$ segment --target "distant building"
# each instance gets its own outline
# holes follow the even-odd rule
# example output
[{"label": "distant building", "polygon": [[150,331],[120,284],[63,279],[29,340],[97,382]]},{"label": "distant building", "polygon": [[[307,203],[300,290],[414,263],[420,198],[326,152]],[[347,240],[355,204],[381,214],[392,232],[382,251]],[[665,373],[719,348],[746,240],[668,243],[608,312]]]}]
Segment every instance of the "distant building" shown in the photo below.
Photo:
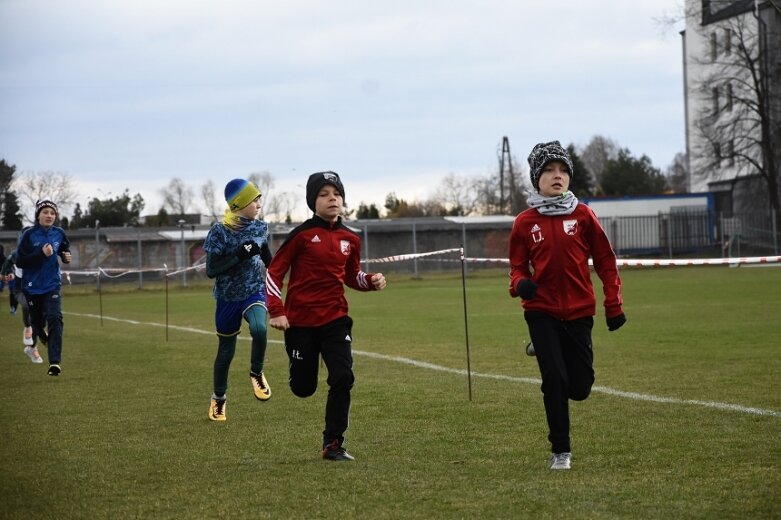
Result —
[{"label": "distant building", "polygon": [[[683,51],[686,148],[689,161],[689,191],[694,193],[708,191],[714,193],[717,211],[740,212],[767,207],[767,184],[758,179],[756,164],[765,164],[760,146],[763,128],[757,112],[751,110],[751,103],[767,103],[768,123],[770,142],[775,144],[774,159],[778,168],[781,162],[781,5],[778,1],[758,0],[685,0],[686,26],[682,33]],[[741,56],[744,44],[753,49],[752,55],[762,57],[756,64],[757,76],[753,76]],[[769,94],[764,100],[756,100],[755,81],[759,81]]]}]

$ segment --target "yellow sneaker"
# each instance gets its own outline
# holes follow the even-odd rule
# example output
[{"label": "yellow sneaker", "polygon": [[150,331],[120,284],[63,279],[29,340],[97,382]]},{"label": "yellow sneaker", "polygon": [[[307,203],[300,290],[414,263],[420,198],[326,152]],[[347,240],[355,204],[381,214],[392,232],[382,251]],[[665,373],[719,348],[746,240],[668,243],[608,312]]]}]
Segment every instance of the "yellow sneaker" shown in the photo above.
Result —
[{"label": "yellow sneaker", "polygon": [[226,399],[219,400],[212,398],[210,403],[209,412],[209,419],[213,421],[226,421]]},{"label": "yellow sneaker", "polygon": [[263,401],[268,401],[271,397],[271,389],[263,373],[257,374],[250,372],[250,377],[253,388],[254,394],[257,399]]}]

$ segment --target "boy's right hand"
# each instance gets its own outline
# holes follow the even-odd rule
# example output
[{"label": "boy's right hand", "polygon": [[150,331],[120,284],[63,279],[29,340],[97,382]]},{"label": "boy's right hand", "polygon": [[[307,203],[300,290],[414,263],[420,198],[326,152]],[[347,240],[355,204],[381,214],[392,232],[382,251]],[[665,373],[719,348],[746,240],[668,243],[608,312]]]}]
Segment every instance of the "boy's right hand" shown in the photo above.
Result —
[{"label": "boy's right hand", "polygon": [[535,282],[530,279],[522,279],[517,285],[516,289],[516,293],[524,300],[530,300],[535,298],[538,286]]},{"label": "boy's right hand", "polygon": [[288,321],[285,315],[275,317],[270,319],[269,323],[271,327],[282,331],[287,330],[290,326]]},{"label": "boy's right hand", "polygon": [[252,257],[261,253],[261,249],[256,242],[249,240],[241,244],[238,249],[236,255],[242,260]]}]

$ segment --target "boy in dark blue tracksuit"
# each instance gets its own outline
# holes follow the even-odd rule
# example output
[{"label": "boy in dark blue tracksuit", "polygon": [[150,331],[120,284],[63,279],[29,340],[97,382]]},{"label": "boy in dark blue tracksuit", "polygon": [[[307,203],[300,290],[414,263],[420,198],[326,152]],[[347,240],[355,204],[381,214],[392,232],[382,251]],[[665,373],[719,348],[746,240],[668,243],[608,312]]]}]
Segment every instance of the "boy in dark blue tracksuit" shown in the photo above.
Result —
[{"label": "boy in dark blue tracksuit", "polygon": [[63,229],[53,225],[59,215],[56,204],[48,199],[41,199],[36,204],[35,225],[23,233],[18,244],[16,265],[24,270],[23,290],[28,302],[33,333],[42,343],[47,344],[49,364],[48,375],[57,377],[61,371],[63,321],[61,309],[61,276],[58,258],[67,263],[71,262],[70,244]]}]

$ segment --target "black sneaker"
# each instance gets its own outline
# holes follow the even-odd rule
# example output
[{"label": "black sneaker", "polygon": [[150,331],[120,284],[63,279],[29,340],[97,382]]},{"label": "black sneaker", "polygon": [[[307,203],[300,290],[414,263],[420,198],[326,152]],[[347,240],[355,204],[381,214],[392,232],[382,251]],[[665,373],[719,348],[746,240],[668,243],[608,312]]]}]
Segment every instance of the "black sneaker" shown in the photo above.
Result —
[{"label": "black sneaker", "polygon": [[61,373],[61,369],[59,365],[57,364],[51,364],[47,372],[49,376],[57,376]]},{"label": "black sneaker", "polygon": [[342,446],[340,440],[334,440],[329,443],[325,444],[322,451],[322,458],[327,460],[340,461],[355,461],[354,457],[349,454]]}]

